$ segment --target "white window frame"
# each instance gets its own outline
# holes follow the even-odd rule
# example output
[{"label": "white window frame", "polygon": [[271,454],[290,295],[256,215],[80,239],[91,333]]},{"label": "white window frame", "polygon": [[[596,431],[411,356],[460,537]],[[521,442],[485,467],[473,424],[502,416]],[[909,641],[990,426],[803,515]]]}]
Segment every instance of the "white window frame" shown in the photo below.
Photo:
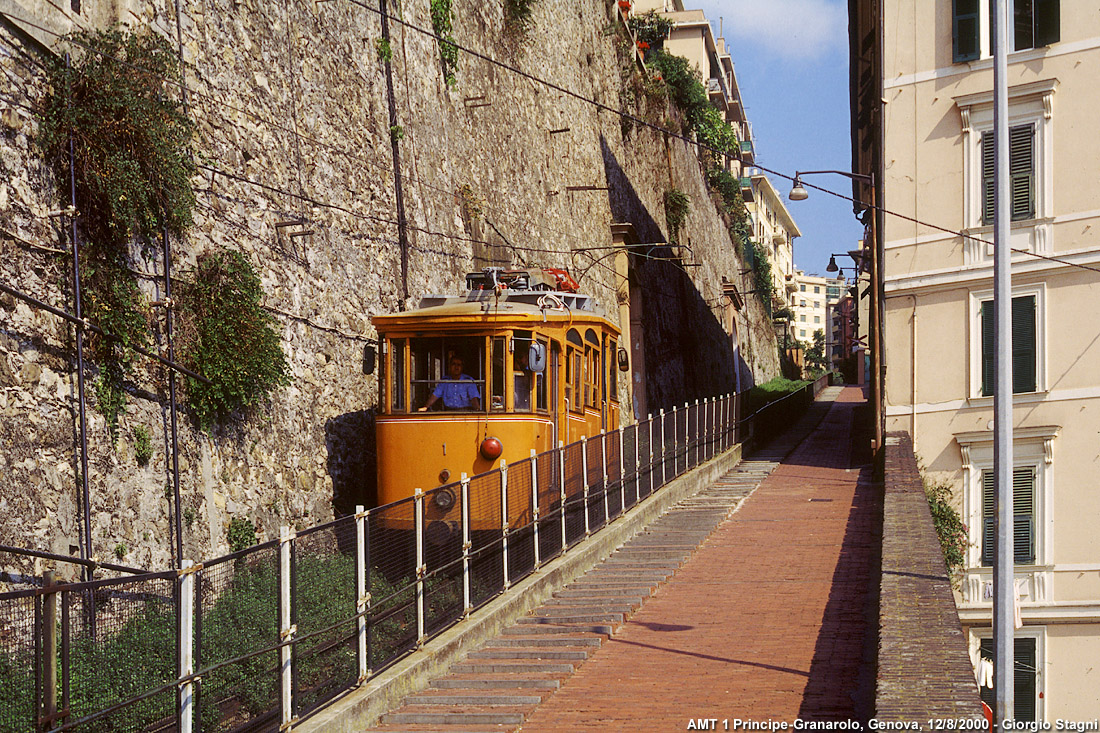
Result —
[{"label": "white window frame", "polygon": [[[1032,638],[1036,640],[1036,716],[1038,723],[1046,720],[1045,704],[1047,700],[1045,683],[1046,671],[1046,644],[1047,628],[1043,626],[1026,626],[1015,630],[1013,638]],[[993,629],[989,627],[970,627],[969,642],[969,648],[972,664],[981,658],[980,649],[980,644],[983,639],[993,639]]]},{"label": "white window frame", "polygon": [[[1054,149],[1053,99],[1059,81],[1052,79],[1014,86],[1009,89],[1009,128],[1021,125],[1032,125],[1034,129],[1033,165],[1035,205],[1033,218],[1012,222],[1010,239],[1013,248],[1044,254],[1053,253]],[[991,91],[954,97],[962,119],[964,200],[963,210],[965,233],[992,243],[993,227],[982,223],[982,133],[993,130],[993,95]],[[992,246],[967,238],[964,242],[964,264],[992,262]]]},{"label": "white window frame", "polygon": [[[991,26],[990,3],[985,0],[979,0],[979,44],[980,52],[979,59],[987,59],[992,58],[991,37]],[[1042,50],[1047,46],[1030,46],[1020,49],[1016,48],[1014,13],[1015,0],[1008,0],[1008,12],[1009,16],[1008,29],[1008,53],[1013,54],[1027,51]]]},{"label": "white window frame", "polygon": [[[969,298],[969,362],[969,392],[971,404],[982,404],[983,399],[992,405],[993,395],[982,395],[982,339],[981,318],[982,302],[993,300],[994,290],[970,291]],[[1045,306],[1046,284],[1042,282],[1012,287],[1012,297],[1035,296],[1035,321],[1036,383],[1034,393],[1017,393],[1013,395],[1014,400],[1025,395],[1043,393],[1047,392],[1046,375],[1046,349]]]},{"label": "white window frame", "polygon": [[[1053,564],[1053,489],[1055,480],[1053,443],[1060,429],[1057,425],[1014,429],[1013,452],[1013,469],[1033,467],[1035,471],[1034,523],[1035,533],[1035,559],[1033,565],[1018,566],[1017,575],[1021,577]],[[982,521],[982,472],[993,470],[993,431],[988,430],[956,434],[955,438],[962,452],[963,484],[964,488],[963,503],[964,520],[968,528],[968,545],[966,565],[968,571],[988,574],[992,568],[981,566]],[[1047,588],[1035,587],[1026,600],[1045,600]],[[969,598],[972,603],[982,598]]]}]

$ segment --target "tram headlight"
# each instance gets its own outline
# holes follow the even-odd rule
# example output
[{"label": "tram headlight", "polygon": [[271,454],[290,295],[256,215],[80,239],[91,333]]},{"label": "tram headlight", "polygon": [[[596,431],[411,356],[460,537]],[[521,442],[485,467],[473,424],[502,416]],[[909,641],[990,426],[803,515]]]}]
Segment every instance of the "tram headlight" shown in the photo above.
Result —
[{"label": "tram headlight", "polygon": [[451,489],[446,488],[435,491],[432,498],[434,505],[443,512],[449,511],[455,505],[455,495]]},{"label": "tram headlight", "polygon": [[493,461],[501,456],[503,448],[502,443],[498,438],[490,436],[484,439],[480,446],[480,453],[485,460]]}]

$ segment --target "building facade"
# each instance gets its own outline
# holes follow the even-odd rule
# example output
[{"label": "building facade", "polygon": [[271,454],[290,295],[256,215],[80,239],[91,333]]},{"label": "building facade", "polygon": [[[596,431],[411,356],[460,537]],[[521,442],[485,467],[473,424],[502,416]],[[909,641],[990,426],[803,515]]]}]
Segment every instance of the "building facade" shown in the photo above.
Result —
[{"label": "building facade", "polygon": [[792,303],[791,307],[794,317],[795,335],[799,341],[812,345],[815,332],[819,330],[823,332],[826,346],[826,354],[831,354],[834,341],[833,332],[830,322],[830,313],[843,294],[846,282],[843,277],[829,278],[814,274],[806,274],[800,270],[796,270],[793,279],[797,289],[791,293]]},{"label": "building facade", "polygon": [[[1100,310],[1100,211],[1096,204],[1100,150],[1095,121],[1100,102],[1095,91],[1096,65],[1100,63],[1100,18],[1093,3],[1010,0],[1008,91],[1011,205],[1015,558],[1022,622],[1015,639],[1016,720],[1094,720],[1100,707],[1095,661],[1100,655],[1100,549],[1093,526],[1100,513],[1100,492],[1096,491],[1097,436],[1100,431],[1100,322],[1086,315]],[[876,173],[882,207],[910,218],[884,215],[885,341],[887,430],[908,430],[931,479],[950,483],[968,529],[969,550],[956,601],[975,659],[990,655],[993,521],[992,168],[993,88],[989,4],[971,0],[872,0],[852,3],[853,152],[857,170]]]}]

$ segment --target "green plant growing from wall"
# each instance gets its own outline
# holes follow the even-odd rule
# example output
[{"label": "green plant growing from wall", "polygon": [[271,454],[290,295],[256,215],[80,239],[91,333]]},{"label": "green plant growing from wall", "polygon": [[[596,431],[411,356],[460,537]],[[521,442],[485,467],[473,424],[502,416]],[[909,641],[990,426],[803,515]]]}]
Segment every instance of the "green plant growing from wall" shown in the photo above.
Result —
[{"label": "green plant growing from wall", "polygon": [[122,543],[117,543],[114,549],[114,553],[117,559],[121,560],[125,557],[128,552],[128,549],[126,545]]},{"label": "green plant growing from wall", "polygon": [[379,38],[375,40],[376,51],[379,59],[382,63],[388,63],[392,62],[393,54],[392,48],[388,38]]},{"label": "green plant growing from wall", "polygon": [[179,235],[191,225],[195,199],[189,180],[195,169],[188,151],[194,130],[177,95],[180,65],[169,42],[155,33],[135,33],[114,27],[103,31],[80,31],[64,37],[77,52],[69,66],[59,57],[46,58],[47,93],[41,108],[37,141],[54,170],[62,199],[69,200],[70,162],[83,237],[80,247],[84,316],[114,336],[110,340],[94,334],[88,339],[92,359],[101,367],[96,402],[106,418],[112,441],[117,440],[117,418],[125,403],[124,380],[132,374],[134,348],[148,345],[148,311],[130,268],[131,243],[158,240],[163,230]]},{"label": "green plant growing from wall", "polygon": [[665,192],[664,201],[666,224],[668,228],[668,235],[670,243],[678,242],[679,233],[685,223],[690,207],[690,197],[684,192],[674,188]]},{"label": "green plant growing from wall", "polygon": [[533,8],[537,0],[504,0],[505,18],[506,22],[511,26],[519,30],[524,32],[528,30],[531,22],[531,17]]},{"label": "green plant growing from wall", "polygon": [[146,466],[150,462],[152,455],[152,449],[150,433],[147,427],[143,425],[139,425],[133,428],[132,433],[134,444],[135,459],[139,466]]},{"label": "green plant growing from wall", "polygon": [[452,5],[451,0],[431,0],[430,11],[433,29],[436,35],[439,46],[440,59],[444,80],[448,86],[454,86],[456,82],[456,75],[458,64],[458,50],[454,43],[452,19]]},{"label": "green plant growing from wall", "polygon": [[762,248],[750,239],[745,239],[745,260],[751,264],[753,275],[752,285],[753,291],[769,317],[772,315],[772,305],[775,293],[771,264]]},{"label": "green plant growing from wall", "polygon": [[676,25],[670,20],[657,14],[654,9],[639,15],[632,15],[628,21],[628,25],[645,56],[647,60],[663,48],[664,41],[668,38],[671,31]]},{"label": "green plant growing from wall", "polygon": [[240,252],[228,250],[208,250],[198,257],[193,281],[180,286],[180,325],[179,354],[184,364],[211,381],[208,385],[191,378],[187,379],[187,400],[203,430],[209,431],[215,423],[242,407],[254,404],[276,388],[290,383],[289,368],[273,318],[262,306],[262,290],[259,278],[249,262]]},{"label": "green plant growing from wall", "polygon": [[257,536],[255,526],[250,520],[239,517],[233,517],[230,521],[227,534],[227,539],[231,552],[237,552],[257,544]]},{"label": "green plant growing from wall", "polygon": [[925,491],[933,522],[953,585],[959,581],[959,571],[965,566],[968,543],[967,538],[967,528],[951,501],[952,490],[949,484],[937,482],[931,483],[925,480]]}]

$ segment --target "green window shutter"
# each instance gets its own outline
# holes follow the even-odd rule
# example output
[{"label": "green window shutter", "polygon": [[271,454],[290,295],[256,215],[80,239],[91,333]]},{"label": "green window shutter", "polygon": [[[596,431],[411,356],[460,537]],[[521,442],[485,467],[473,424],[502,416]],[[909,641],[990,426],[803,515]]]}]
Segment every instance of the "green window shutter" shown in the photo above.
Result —
[{"label": "green window shutter", "polygon": [[[1013,470],[1014,563],[1022,565],[1035,563],[1035,531],[1034,513],[1035,491],[1035,467],[1022,467]],[[982,519],[981,564],[986,567],[994,564],[996,522],[995,475],[992,470],[986,470],[981,473],[982,491]]]},{"label": "green window shutter", "polygon": [[[1014,721],[1036,722],[1037,718],[1037,663],[1036,638],[1016,638],[1013,645],[1014,667]],[[980,639],[980,654],[983,659],[989,659],[996,665],[994,650],[994,640],[990,638]],[[992,688],[980,687],[980,698],[993,708],[994,702],[994,692]]]},{"label": "green window shutter", "polygon": [[1033,564],[1035,560],[1034,513],[1035,493],[1035,467],[1014,468],[1013,475],[1014,550],[1014,563],[1023,565]]},{"label": "green window shutter", "polygon": [[1059,0],[1033,0],[1034,6],[1034,41],[1035,47],[1047,46],[1060,41],[1060,15]]},{"label": "green window shutter", "polygon": [[[1011,210],[1011,219],[1015,221],[1033,218],[1035,211],[1034,125],[1021,125],[1009,129],[1009,167]],[[995,193],[994,184],[995,138],[992,131],[984,131],[981,136],[982,214],[982,225],[990,225],[994,224],[994,205]]]},{"label": "green window shutter", "polygon": [[953,18],[952,22],[953,36],[953,61],[957,63],[975,60],[980,57],[978,0],[953,0]]},{"label": "green window shutter", "polygon": [[981,366],[982,370],[981,395],[986,396],[992,395],[994,391],[994,376],[995,362],[994,339],[994,321],[993,300],[982,301],[981,308]]},{"label": "green window shutter", "polygon": [[981,479],[982,483],[982,528],[981,551],[981,566],[993,566],[995,547],[996,508],[995,503],[995,475],[992,470],[982,471]]},{"label": "green window shutter", "polygon": [[1011,218],[1013,221],[1033,218],[1035,211],[1034,178],[1034,129],[1032,125],[1015,126],[1009,130],[1009,168],[1011,196]]},{"label": "green window shutter", "polygon": [[1036,307],[1035,296],[1021,296],[1012,299],[1012,353],[1013,393],[1035,392],[1037,376],[1036,359]]},{"label": "green window shutter", "polygon": [[994,144],[994,135],[992,131],[986,131],[981,134],[981,164],[982,186],[982,225],[990,225],[994,224],[994,161],[995,157]]},{"label": "green window shutter", "polygon": [[1037,666],[1036,638],[1019,638],[1014,640],[1014,720],[1032,722],[1037,721],[1036,690]]}]

